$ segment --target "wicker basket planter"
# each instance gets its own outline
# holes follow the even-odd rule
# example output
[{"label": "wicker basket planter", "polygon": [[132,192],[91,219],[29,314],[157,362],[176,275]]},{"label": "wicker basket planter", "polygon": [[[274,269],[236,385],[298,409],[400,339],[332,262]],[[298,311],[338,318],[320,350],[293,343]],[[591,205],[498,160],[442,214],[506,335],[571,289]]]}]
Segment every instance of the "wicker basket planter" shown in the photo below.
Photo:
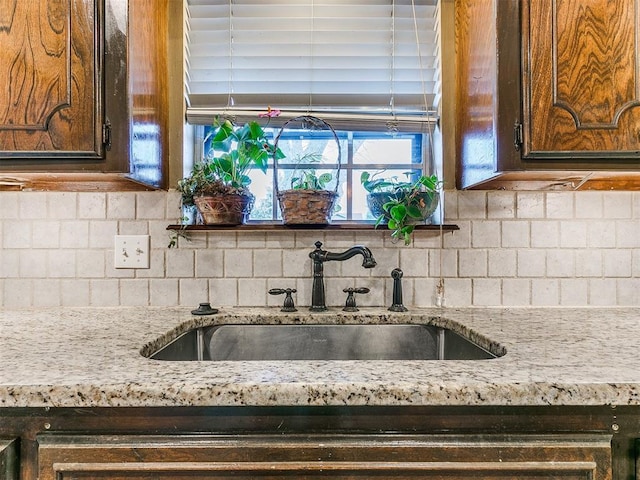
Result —
[{"label": "wicker basket planter", "polygon": [[253,206],[254,198],[252,194],[226,194],[222,195],[204,196],[195,197],[194,200],[199,213],[202,218],[204,224],[211,225],[225,225],[230,226],[244,224]]},{"label": "wicker basket planter", "polygon": [[338,196],[336,192],[321,190],[288,190],[278,193],[278,198],[283,218],[284,225],[329,225],[335,202]]},{"label": "wicker basket planter", "polygon": [[317,117],[305,115],[291,119],[285,123],[276,137],[275,146],[277,151],[281,135],[287,127],[300,123],[304,125],[310,125],[312,129],[330,131],[337,147],[336,174],[333,190],[295,188],[284,190],[279,190],[278,177],[278,160],[274,159],[275,179],[274,183],[275,191],[279,204],[284,224],[292,226],[326,226],[330,223],[338,195],[339,178],[341,165],[341,154],[339,138],[331,126]]}]

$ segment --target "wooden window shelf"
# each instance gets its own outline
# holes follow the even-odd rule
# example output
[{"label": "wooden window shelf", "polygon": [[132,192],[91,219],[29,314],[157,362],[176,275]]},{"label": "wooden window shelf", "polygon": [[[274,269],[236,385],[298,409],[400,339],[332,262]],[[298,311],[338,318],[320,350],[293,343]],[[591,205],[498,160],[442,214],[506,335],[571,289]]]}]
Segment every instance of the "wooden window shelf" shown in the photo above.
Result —
[{"label": "wooden window shelf", "polygon": [[[184,230],[193,232],[202,231],[228,231],[232,230],[239,231],[270,231],[313,230],[338,231],[371,231],[375,229],[374,223],[338,223],[325,226],[311,225],[300,225],[292,226],[279,223],[259,223],[257,222],[234,226],[210,225],[184,225],[176,224],[168,225],[167,230]],[[452,232],[460,229],[456,224],[445,224],[443,225],[416,225],[416,230],[439,231]],[[379,231],[388,231],[386,226],[378,226]]]}]

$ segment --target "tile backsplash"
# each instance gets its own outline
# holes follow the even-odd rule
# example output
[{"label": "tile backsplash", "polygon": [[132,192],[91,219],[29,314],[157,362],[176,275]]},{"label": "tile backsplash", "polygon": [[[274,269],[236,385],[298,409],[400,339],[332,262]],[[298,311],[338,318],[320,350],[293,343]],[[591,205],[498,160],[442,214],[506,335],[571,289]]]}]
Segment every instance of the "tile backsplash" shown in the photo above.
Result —
[{"label": "tile backsplash", "polygon": [[[387,230],[351,232],[333,231],[215,232],[189,234],[189,240],[178,238],[178,248],[167,248],[172,232],[165,230],[168,224],[177,223],[179,196],[174,192],[102,193],[0,192],[0,303],[4,308],[63,306],[195,306],[206,300],[217,306],[250,306],[279,305],[283,299],[266,294],[271,287],[297,288],[296,303],[300,306],[310,305],[311,263],[308,254],[319,239],[327,250],[338,252],[358,243],[370,247],[379,265],[369,271],[361,267],[361,257],[325,264],[327,303],[334,306],[344,305],[344,287],[370,287],[371,293],[358,296],[359,305],[390,306],[392,287],[391,270],[399,266],[403,271],[404,303],[409,306],[434,306],[437,300],[436,289],[441,277],[444,281],[444,306],[640,306],[640,192],[558,192],[446,191],[445,196],[446,223],[458,224],[459,232],[417,232],[411,247],[391,243]],[[118,234],[149,234],[152,240],[150,269],[114,269],[114,236]]]}]

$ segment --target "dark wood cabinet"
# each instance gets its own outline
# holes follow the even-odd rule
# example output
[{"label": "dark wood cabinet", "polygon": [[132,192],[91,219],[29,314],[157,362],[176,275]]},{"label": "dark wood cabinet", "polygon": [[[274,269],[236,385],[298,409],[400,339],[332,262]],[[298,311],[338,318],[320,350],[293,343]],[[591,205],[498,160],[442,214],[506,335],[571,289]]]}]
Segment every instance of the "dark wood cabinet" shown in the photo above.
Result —
[{"label": "dark wood cabinet", "polygon": [[105,144],[108,139],[108,127],[104,119],[102,81],[102,9],[98,0],[52,0],[33,2],[14,0],[4,0],[0,6],[0,107],[0,156],[13,158],[58,157],[102,158]]},{"label": "dark wood cabinet", "polygon": [[400,479],[439,479],[482,478],[486,480],[525,478],[532,480],[553,478],[558,479],[611,480],[611,444],[609,435],[542,436],[538,435],[348,435],[205,436],[183,435],[159,436],[126,436],[44,435],[39,438],[39,480],[95,478],[117,478],[135,480],[147,478],[170,479],[201,479],[220,478],[278,480],[285,478],[304,480],[331,478],[369,480],[373,478]]},{"label": "dark wood cabinet", "polygon": [[[137,0],[133,2],[113,0],[0,0],[0,172],[14,174],[25,182],[26,188],[38,190],[92,190],[99,189],[126,190],[145,189],[142,184],[166,188],[168,177],[168,60],[170,25],[182,23],[173,16],[169,22],[169,7],[177,9],[176,3],[165,0]],[[173,42],[181,45],[181,40],[173,38]]]},{"label": "dark wood cabinet", "polygon": [[640,14],[636,0],[557,0],[552,2],[533,0],[456,0],[456,78],[458,186],[464,188],[479,186],[486,188],[525,188],[536,180],[536,189],[616,188],[614,181],[624,188],[640,189],[640,99],[639,54]]},{"label": "dark wood cabinet", "polygon": [[17,439],[6,439],[0,438],[0,480],[18,480],[19,476],[19,465],[17,445]]},{"label": "dark wood cabinet", "polygon": [[315,480],[328,478],[358,480],[388,479],[439,480],[481,478],[487,480],[527,479],[532,480],[630,480],[635,472],[633,446],[640,430],[640,414],[636,408],[588,407],[328,407],[270,407],[38,408],[0,408],[0,437],[17,439],[10,448],[20,461],[18,479],[23,480],[117,479],[212,479]]},{"label": "dark wood cabinet", "polygon": [[640,13],[635,0],[599,1],[558,0],[553,2],[529,0],[522,3],[524,108],[523,113],[523,155],[527,157],[558,158],[575,156],[608,158],[615,157],[634,157],[640,161],[640,89],[638,43]]}]

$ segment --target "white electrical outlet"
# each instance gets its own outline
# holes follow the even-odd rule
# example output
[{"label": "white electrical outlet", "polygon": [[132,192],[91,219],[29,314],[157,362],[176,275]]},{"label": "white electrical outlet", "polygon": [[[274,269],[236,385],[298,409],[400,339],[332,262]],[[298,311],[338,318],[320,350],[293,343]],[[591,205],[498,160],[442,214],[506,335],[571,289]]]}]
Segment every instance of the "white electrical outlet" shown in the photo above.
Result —
[{"label": "white electrical outlet", "polygon": [[148,269],[150,264],[150,239],[149,235],[116,235],[114,252],[115,256],[114,263],[115,268]]}]

